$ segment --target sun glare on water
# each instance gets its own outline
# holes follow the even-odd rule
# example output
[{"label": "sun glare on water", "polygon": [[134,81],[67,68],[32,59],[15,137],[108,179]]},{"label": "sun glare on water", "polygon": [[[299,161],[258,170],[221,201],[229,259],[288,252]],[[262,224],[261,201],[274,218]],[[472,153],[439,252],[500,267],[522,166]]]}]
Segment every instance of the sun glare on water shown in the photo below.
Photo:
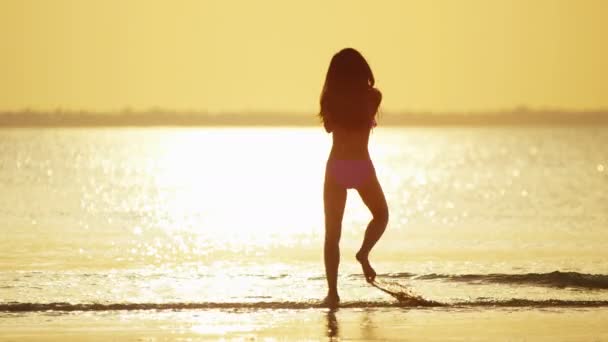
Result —
[{"label": "sun glare on water", "polygon": [[[157,199],[163,203],[160,208],[164,213],[162,228],[167,231],[178,230],[200,235],[231,246],[267,248],[275,244],[283,245],[293,243],[294,239],[322,229],[322,208],[321,204],[324,158],[327,146],[324,139],[311,139],[307,129],[225,129],[219,128],[210,130],[195,130],[163,132],[162,139],[149,152],[156,166],[147,174],[157,192],[163,196]],[[280,135],[288,134],[290,139],[279,139]]]}]

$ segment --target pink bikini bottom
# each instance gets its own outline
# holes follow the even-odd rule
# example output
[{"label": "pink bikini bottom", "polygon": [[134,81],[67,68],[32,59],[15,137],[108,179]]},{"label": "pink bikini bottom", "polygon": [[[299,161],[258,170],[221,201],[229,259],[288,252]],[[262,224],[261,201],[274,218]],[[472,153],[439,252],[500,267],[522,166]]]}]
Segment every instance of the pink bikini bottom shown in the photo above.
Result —
[{"label": "pink bikini bottom", "polygon": [[360,187],[373,177],[375,170],[372,161],[368,159],[329,159],[327,163],[327,171],[333,180],[339,185],[347,189],[352,188],[356,189]]}]

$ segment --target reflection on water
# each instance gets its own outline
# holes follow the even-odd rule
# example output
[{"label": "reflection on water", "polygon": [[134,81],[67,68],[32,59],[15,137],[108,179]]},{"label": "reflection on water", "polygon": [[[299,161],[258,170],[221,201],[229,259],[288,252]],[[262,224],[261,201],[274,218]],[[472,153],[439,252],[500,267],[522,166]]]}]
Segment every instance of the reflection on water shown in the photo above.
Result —
[{"label": "reflection on water", "polygon": [[338,321],[336,317],[336,313],[337,309],[329,309],[327,313],[327,337],[328,337],[333,340],[334,339],[338,340],[339,338],[339,325]]},{"label": "reflection on water", "polygon": [[[359,334],[361,339],[370,341],[378,339],[379,337],[376,333],[377,327],[373,320],[375,309],[365,308],[357,311],[359,318],[359,322],[349,322],[349,328],[353,328],[352,324],[358,325]],[[326,314],[326,336],[331,340],[341,340],[340,331],[340,323],[337,314],[339,314],[339,309],[329,309]],[[346,334],[353,335],[354,331],[346,331]]]},{"label": "reflection on water", "polygon": [[[7,301],[46,302],[62,301],[85,302],[257,301],[306,301],[319,299],[325,291],[320,247],[323,235],[322,192],[323,173],[331,138],[316,128],[204,128],[88,129],[21,129],[0,131],[0,229],[7,238],[0,240],[0,297]],[[372,134],[370,149],[392,213],[387,231],[371,256],[380,274],[405,273],[420,275],[447,275],[443,278],[411,279],[412,288],[424,298],[442,302],[487,297],[503,300],[522,297],[537,300],[552,298],[584,300],[605,296],[592,291],[572,291],[566,288],[539,289],[534,283],[521,283],[468,281],[456,283],[457,275],[514,274],[540,274],[542,279],[556,270],[571,276],[604,274],[608,266],[604,251],[608,249],[605,228],[608,224],[607,129],[600,127],[531,128],[379,128]],[[365,284],[354,259],[370,214],[354,192],[348,198],[341,244],[343,255],[340,274],[346,300],[394,300],[388,295]]]}]

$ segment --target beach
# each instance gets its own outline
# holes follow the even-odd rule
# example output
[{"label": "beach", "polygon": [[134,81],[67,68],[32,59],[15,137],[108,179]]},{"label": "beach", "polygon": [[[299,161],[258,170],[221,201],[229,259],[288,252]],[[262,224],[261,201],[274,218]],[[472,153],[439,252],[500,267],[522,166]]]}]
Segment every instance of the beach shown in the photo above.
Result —
[{"label": "beach", "polygon": [[0,340],[165,340],[247,339],[312,340],[331,338],[350,340],[608,340],[608,277],[607,240],[608,131],[604,126],[546,127],[380,127],[371,132],[370,151],[389,205],[390,219],[387,231],[371,254],[380,289],[366,283],[354,257],[370,215],[355,191],[349,192],[343,227],[338,285],[343,304],[335,312],[319,306],[327,291],[322,258],[323,230],[322,191],[323,171],[332,140],[321,129],[306,127],[280,127],[16,128],[0,130],[0,229],[5,237],[0,240]]},{"label": "beach", "polygon": [[238,311],[207,310],[119,312],[84,312],[65,314],[42,313],[4,317],[1,322],[3,340],[41,340],[56,341],[69,339],[97,341],[112,340],[216,340],[220,339],[261,340],[321,340],[325,339],[348,340],[481,341],[602,341],[608,339],[608,328],[605,323],[608,318],[608,309],[549,309],[510,308],[483,310],[466,308],[450,309],[413,309],[341,309],[333,313],[325,309],[283,310],[252,310]]}]

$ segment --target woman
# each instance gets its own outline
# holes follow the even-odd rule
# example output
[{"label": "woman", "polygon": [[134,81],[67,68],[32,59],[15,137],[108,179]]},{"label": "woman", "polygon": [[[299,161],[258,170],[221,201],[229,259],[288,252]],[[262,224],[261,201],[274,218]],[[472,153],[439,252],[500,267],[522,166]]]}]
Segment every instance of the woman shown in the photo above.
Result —
[{"label": "woman", "polygon": [[380,91],[374,87],[374,76],[367,62],[359,52],[351,48],[346,48],[334,55],[329,66],[320,100],[320,116],[327,132],[332,134],[332,148],[326,165],[324,185],[325,236],[324,257],[328,289],[328,294],[324,301],[325,305],[334,306],[340,302],[337,287],[337,276],[340,257],[339,250],[339,243],[341,232],[341,225],[346,201],[347,189],[356,189],[364,202],[371,212],[373,217],[367,227],[362,245],[355,257],[360,262],[366,280],[370,283],[374,282],[376,274],[369,261],[369,253],[384,232],[388,222],[388,209],[384,194],[378,181],[368,149],[368,143],[371,129],[376,126],[376,114],[382,98]]}]

